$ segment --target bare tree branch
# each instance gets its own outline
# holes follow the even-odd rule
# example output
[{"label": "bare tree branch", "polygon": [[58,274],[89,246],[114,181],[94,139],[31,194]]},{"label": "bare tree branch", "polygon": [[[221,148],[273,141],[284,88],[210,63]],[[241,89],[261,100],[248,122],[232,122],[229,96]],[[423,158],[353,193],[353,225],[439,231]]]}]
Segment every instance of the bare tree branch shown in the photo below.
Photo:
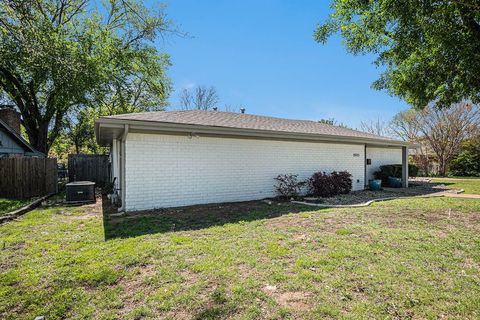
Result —
[{"label": "bare tree branch", "polygon": [[480,111],[479,107],[468,102],[463,102],[454,105],[446,109],[440,109],[430,106],[421,111],[410,110],[399,114],[392,120],[391,126],[396,135],[405,140],[420,144],[420,148],[414,154],[420,157],[420,165],[425,172],[428,173],[429,163],[431,156],[435,156],[439,165],[439,173],[445,176],[449,163],[458,151],[462,142],[467,139],[479,133],[480,115]]},{"label": "bare tree branch", "polygon": [[377,118],[376,120],[372,120],[368,122],[366,122],[362,121],[360,126],[361,130],[362,131],[373,134],[381,136],[390,136],[391,134],[390,128],[388,123]]},{"label": "bare tree branch", "polygon": [[215,88],[213,87],[199,86],[193,89],[183,89],[180,95],[180,101],[182,109],[187,110],[191,109],[204,110],[209,110],[216,106],[219,102],[219,98]]}]

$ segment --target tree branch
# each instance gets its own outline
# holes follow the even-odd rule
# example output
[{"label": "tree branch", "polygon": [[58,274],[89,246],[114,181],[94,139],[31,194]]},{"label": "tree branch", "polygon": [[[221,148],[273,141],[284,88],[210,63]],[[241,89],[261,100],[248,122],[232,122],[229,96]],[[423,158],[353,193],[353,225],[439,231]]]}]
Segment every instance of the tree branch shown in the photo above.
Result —
[{"label": "tree branch", "polygon": [[49,133],[48,136],[47,143],[48,149],[51,146],[60,133],[63,125],[63,113],[61,110],[57,110],[55,116],[54,125],[52,129]]},{"label": "tree branch", "polygon": [[480,26],[475,19],[475,11],[467,7],[468,5],[464,3],[461,4],[457,3],[457,7],[459,11],[462,20],[464,24],[471,32],[477,40],[478,41],[480,41]]}]

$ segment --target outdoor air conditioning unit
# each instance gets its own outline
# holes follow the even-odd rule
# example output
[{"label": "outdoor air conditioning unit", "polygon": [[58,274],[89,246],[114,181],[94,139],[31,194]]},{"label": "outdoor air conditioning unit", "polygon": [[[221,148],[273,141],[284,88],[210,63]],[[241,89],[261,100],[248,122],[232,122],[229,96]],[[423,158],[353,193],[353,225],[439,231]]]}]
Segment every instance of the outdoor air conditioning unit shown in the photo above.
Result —
[{"label": "outdoor air conditioning unit", "polygon": [[95,192],[95,182],[87,181],[77,181],[71,182],[66,184],[66,203],[83,203],[94,202],[96,201]]}]

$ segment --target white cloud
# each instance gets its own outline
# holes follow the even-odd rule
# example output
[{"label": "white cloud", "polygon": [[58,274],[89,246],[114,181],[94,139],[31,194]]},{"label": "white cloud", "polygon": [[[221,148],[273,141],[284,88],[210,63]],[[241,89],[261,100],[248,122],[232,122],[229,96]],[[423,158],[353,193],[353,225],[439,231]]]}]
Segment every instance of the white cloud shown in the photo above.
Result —
[{"label": "white cloud", "polygon": [[183,90],[184,89],[191,89],[197,86],[197,84],[196,83],[191,81],[188,81],[186,82],[182,85]]}]

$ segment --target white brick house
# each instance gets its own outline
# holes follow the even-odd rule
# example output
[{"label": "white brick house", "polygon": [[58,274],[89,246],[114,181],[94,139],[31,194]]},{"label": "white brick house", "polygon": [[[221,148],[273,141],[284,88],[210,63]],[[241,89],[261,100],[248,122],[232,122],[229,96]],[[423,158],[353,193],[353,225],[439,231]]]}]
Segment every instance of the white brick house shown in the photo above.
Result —
[{"label": "white brick house", "polygon": [[347,171],[352,174],[353,190],[362,190],[381,164],[403,164],[403,180],[406,187],[408,180],[408,143],[353,130],[310,121],[283,119],[237,113],[195,110],[189,111],[152,112],[102,117],[96,121],[95,129],[98,142],[102,145],[111,147],[112,177],[115,181],[122,204],[121,210],[131,211],[209,203],[253,200],[275,196],[274,179],[278,174],[289,173],[299,174],[302,179],[310,177],[315,171]]}]

